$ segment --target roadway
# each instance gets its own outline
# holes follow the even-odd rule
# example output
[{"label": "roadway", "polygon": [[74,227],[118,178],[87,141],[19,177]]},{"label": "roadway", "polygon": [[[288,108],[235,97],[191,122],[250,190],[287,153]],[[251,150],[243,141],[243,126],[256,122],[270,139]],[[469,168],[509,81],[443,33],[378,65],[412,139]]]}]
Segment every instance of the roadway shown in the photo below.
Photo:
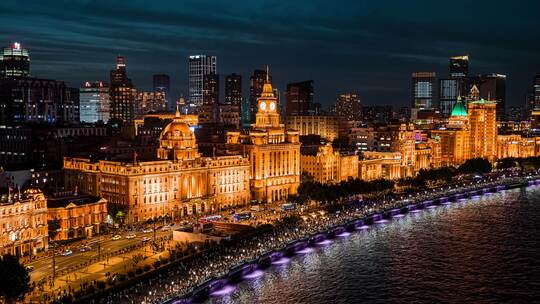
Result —
[{"label": "roadway", "polygon": [[[103,257],[110,253],[143,243],[143,238],[148,237],[152,240],[153,236],[152,232],[147,233],[137,232],[135,238],[129,239],[124,237],[132,233],[127,232],[123,234],[121,239],[117,240],[113,240],[111,235],[97,237],[88,241],[86,246],[90,249],[84,252],[79,249],[83,245],[75,246],[68,246],[63,248],[61,253],[58,248],[55,255],[56,274],[78,266],[84,263],[95,259],[99,256]],[[52,269],[53,259],[51,255],[26,264],[35,268],[30,273],[31,281],[36,282],[42,279],[52,276]],[[156,230],[156,239],[163,237],[169,236],[173,233],[169,231]],[[62,253],[69,248],[73,253],[64,257]],[[97,243],[101,244],[100,249]]]}]

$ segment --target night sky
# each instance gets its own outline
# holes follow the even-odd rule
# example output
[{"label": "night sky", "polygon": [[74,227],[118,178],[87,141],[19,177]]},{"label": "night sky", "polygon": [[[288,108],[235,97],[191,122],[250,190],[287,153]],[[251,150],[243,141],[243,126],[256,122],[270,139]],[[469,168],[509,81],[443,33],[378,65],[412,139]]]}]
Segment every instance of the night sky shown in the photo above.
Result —
[{"label": "night sky", "polygon": [[410,73],[414,71],[435,71],[440,78],[448,75],[448,56],[470,54],[470,70],[472,74],[494,72],[507,74],[507,104],[522,105],[535,73],[540,72],[540,1],[404,1],[327,1],[308,0],[304,1],[219,1],[215,0],[137,1],[55,1],[1,0],[0,5],[0,45],[6,46],[15,41],[30,49],[32,61],[31,70],[33,76],[67,81],[71,86],[78,86],[85,80],[109,80],[109,70],[114,67],[116,54],[126,56],[128,74],[139,89],[150,89],[152,73],[165,73],[171,75],[173,94],[187,96],[187,55],[202,53],[218,56],[218,72],[222,75],[234,72],[243,75],[244,97],[248,95],[249,76],[255,68],[263,68],[268,63],[276,87],[283,91],[287,82],[315,79],[315,100],[325,105],[333,103],[337,94],[346,91],[358,91],[364,104],[409,105]]}]

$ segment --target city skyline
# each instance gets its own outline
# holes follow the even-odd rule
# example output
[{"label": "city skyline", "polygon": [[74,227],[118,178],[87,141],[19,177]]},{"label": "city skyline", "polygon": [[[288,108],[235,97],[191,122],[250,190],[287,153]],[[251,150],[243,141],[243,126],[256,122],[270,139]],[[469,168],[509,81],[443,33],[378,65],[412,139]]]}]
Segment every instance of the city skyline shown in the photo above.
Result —
[{"label": "city skyline", "polygon": [[[218,2],[211,3],[217,13],[200,16],[200,12],[211,4],[199,2],[177,8],[173,3],[131,4],[121,9],[98,1],[88,2],[51,3],[46,6],[30,1],[23,8],[10,1],[0,4],[5,26],[0,38],[6,46],[16,41],[30,50],[32,58],[32,74],[38,77],[65,80],[70,86],[79,87],[84,81],[105,80],[117,54],[124,56],[129,66],[129,73],[136,87],[147,90],[152,88],[152,74],[167,74],[171,76],[171,88],[175,97],[188,95],[187,85],[188,55],[207,54],[219,57],[221,75],[236,73],[247,79],[255,69],[271,66],[277,88],[284,93],[286,84],[313,79],[315,91],[314,100],[326,107],[333,103],[339,94],[350,91],[358,92],[363,104],[407,106],[410,99],[410,73],[418,71],[435,71],[440,78],[448,77],[448,60],[450,56],[468,54],[470,58],[470,74],[498,73],[507,75],[507,106],[524,106],[525,96],[540,65],[540,60],[534,56],[540,48],[539,43],[533,39],[540,27],[533,13],[539,4],[533,1],[516,4],[489,2],[490,6],[457,2],[453,7],[461,10],[460,21],[448,29],[444,23],[458,16],[442,10],[436,4],[412,5],[404,3],[382,4],[368,2],[354,3],[333,9],[333,16],[322,16],[317,12],[324,11],[328,4],[313,1],[294,7],[300,13],[290,16],[291,4],[229,4]],[[502,7],[514,15],[507,18],[490,18]],[[492,25],[480,28],[475,25],[479,20]],[[244,81],[243,90],[246,99],[249,85]],[[419,16],[433,16],[420,22]],[[513,5],[531,8],[518,10]]]}]

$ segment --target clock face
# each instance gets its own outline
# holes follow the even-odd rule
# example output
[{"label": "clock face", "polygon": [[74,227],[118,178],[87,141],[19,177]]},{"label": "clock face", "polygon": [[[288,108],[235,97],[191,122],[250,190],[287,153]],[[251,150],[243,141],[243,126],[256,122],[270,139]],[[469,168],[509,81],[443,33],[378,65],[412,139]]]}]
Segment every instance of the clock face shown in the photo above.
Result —
[{"label": "clock face", "polygon": [[265,102],[261,102],[260,107],[261,110],[265,111],[266,109],[266,103]]},{"label": "clock face", "polygon": [[276,106],[275,108],[275,103],[273,102],[271,102],[269,106],[270,110],[273,110],[271,111],[275,110]]}]

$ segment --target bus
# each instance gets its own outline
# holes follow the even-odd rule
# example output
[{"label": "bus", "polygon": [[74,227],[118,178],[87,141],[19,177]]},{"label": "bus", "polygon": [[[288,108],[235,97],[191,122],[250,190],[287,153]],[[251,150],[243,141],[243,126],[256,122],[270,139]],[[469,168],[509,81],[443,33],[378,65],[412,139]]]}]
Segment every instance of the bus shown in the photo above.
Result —
[{"label": "bus", "polygon": [[237,221],[244,220],[246,220],[251,218],[251,212],[241,212],[236,214],[232,217]]},{"label": "bus", "polygon": [[220,215],[210,215],[212,216],[207,216],[200,219],[199,220],[200,223],[203,224],[210,222],[217,221],[221,220],[222,216]]},{"label": "bus", "polygon": [[296,209],[296,204],[292,203],[286,203],[281,206],[281,210],[284,211],[292,210]]}]

